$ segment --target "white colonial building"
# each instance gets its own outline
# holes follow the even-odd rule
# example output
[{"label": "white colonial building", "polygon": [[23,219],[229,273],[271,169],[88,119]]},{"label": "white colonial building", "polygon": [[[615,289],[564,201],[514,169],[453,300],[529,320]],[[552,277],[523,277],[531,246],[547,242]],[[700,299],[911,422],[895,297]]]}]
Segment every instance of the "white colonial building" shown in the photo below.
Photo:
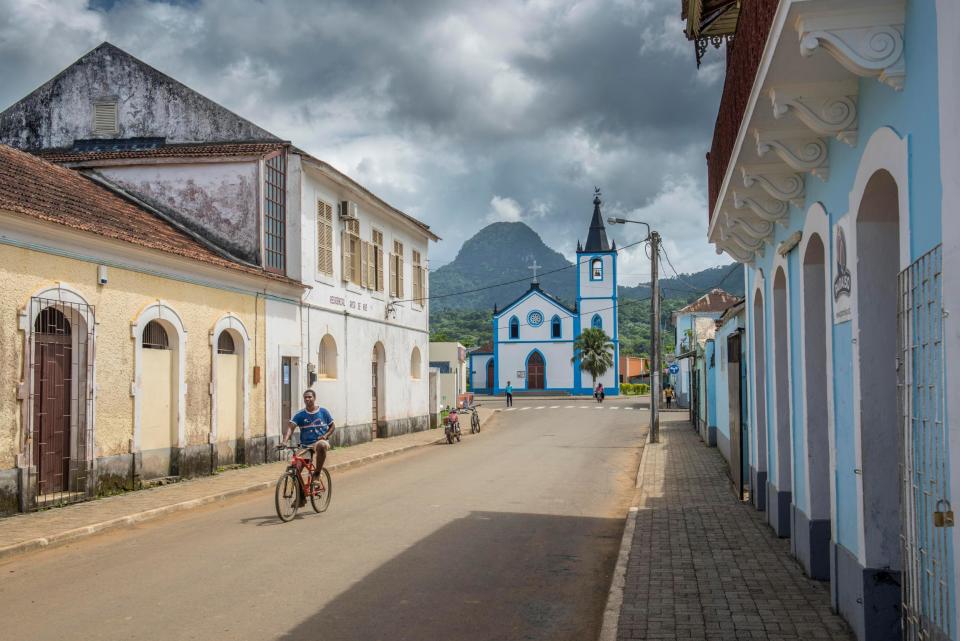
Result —
[{"label": "white colonial building", "polygon": [[303,297],[280,296],[264,291],[266,316],[247,332],[266,335],[265,363],[251,363],[251,384],[265,387],[266,438],[256,446],[254,460],[275,443],[308,387],[316,390],[320,403],[331,411],[339,427],[335,440],[344,445],[429,427],[427,357],[428,334],[427,263],[429,241],[438,239],[426,225],[393,207],[344,174],[106,42],[0,114],[0,141],[72,168],[164,218],[208,248],[232,260],[260,268],[307,286]]},{"label": "white colonial building", "polygon": [[573,308],[542,290],[536,276],[527,292],[500,310],[494,309],[492,349],[476,351],[470,355],[471,389],[499,395],[509,383],[517,391],[539,390],[577,394],[591,393],[593,382],[589,374],[581,370],[579,359],[574,358],[573,342],[583,328],[600,328],[610,335],[614,345],[614,364],[596,381],[603,384],[609,395],[618,393],[619,352],[617,318],[617,250],[608,242],[600,208],[601,202],[598,194],[594,200],[594,211],[586,243],[582,246],[578,241],[576,273],[578,295]]}]

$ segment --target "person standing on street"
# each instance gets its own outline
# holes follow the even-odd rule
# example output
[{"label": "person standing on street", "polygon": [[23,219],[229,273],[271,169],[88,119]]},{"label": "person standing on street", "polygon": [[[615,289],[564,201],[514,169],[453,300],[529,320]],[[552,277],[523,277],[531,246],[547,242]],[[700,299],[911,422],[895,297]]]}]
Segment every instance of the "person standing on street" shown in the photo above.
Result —
[{"label": "person standing on street", "polygon": [[509,380],[505,389],[506,399],[506,403],[507,407],[513,407],[513,390],[511,382]]}]

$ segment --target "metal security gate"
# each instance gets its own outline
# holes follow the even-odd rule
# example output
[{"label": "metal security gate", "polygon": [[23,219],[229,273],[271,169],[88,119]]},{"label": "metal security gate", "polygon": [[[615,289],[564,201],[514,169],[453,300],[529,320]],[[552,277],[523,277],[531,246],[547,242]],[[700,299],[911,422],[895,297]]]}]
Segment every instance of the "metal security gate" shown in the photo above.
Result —
[{"label": "metal security gate", "polygon": [[92,432],[89,428],[88,413],[92,397],[92,327],[93,309],[85,304],[33,298],[30,303],[29,368],[30,385],[28,447],[31,459],[28,479],[27,510],[84,500],[92,494],[91,472],[93,447]]},{"label": "metal security gate", "polygon": [[952,522],[947,461],[947,447],[944,417],[944,366],[943,361],[941,283],[941,249],[939,245],[899,274],[898,345],[898,391],[901,422],[901,488],[902,609],[904,640],[935,640],[951,638],[951,611],[949,543]]}]

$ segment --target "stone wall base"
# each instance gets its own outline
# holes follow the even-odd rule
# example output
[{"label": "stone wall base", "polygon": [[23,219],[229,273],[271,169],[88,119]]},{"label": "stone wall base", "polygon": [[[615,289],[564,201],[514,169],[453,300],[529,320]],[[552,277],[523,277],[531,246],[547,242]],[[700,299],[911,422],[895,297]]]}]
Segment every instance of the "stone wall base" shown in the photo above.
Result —
[{"label": "stone wall base", "polygon": [[854,554],[841,545],[831,541],[832,580],[835,584],[834,599],[837,610],[851,626],[857,639],[861,641],[898,641],[902,638],[901,629],[901,577],[898,571],[862,567]]},{"label": "stone wall base", "polygon": [[830,551],[831,523],[829,519],[823,520],[810,520],[804,512],[795,505],[791,505],[791,551],[798,560],[808,577],[816,580],[825,581],[830,580]]},{"label": "stone wall base", "polygon": [[767,497],[768,501],[767,510],[767,514],[768,522],[774,530],[778,537],[783,538],[790,537],[791,506],[792,502],[792,493],[788,491],[780,491],[772,483],[768,481],[767,488]]}]

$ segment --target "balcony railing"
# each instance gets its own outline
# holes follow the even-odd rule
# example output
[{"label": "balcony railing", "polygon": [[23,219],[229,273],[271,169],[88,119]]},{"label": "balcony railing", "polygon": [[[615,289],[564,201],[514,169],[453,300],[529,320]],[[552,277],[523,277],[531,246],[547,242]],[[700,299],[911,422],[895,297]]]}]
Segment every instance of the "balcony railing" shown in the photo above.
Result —
[{"label": "balcony railing", "polygon": [[775,12],[780,0],[744,0],[740,8],[739,19],[734,39],[728,44],[726,76],[719,109],[715,125],[711,149],[707,156],[709,200],[710,207],[708,218],[712,216],[745,112]]}]

